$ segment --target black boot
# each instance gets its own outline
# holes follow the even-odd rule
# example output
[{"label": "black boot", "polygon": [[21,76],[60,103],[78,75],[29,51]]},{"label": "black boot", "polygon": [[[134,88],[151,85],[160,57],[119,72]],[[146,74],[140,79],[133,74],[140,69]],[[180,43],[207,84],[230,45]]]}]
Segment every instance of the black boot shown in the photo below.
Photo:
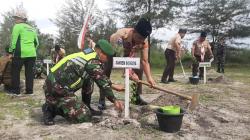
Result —
[{"label": "black boot", "polygon": [[55,123],[53,119],[54,119],[55,115],[55,113],[53,107],[52,107],[45,103],[45,105],[44,103],[42,107],[43,115],[43,120],[45,125],[54,125]]},{"label": "black boot", "polygon": [[98,116],[102,115],[102,111],[98,111],[93,109],[90,105],[91,99],[91,94],[82,94],[82,100],[87,107],[88,107],[90,111],[92,116]]},{"label": "black boot", "polygon": [[131,98],[133,104],[138,105],[147,105],[148,103],[141,98],[140,95],[133,94],[135,95],[132,96],[132,100]]},{"label": "black boot", "polygon": [[100,90],[100,94],[98,108],[100,110],[105,110],[106,108],[105,98],[105,94],[103,90]]},{"label": "black boot", "polygon": [[98,107],[99,110],[105,110],[106,108],[106,106],[105,102],[103,103],[104,102],[99,102]]},{"label": "black boot", "polygon": [[224,68],[222,68],[221,72],[224,73]]},{"label": "black boot", "polygon": [[221,72],[219,66],[217,69],[218,74],[219,73]]},{"label": "black boot", "polygon": [[220,71],[221,69],[220,70],[221,66],[218,62],[217,67],[217,72],[220,73],[222,72]]},{"label": "black boot", "polygon": [[165,79],[161,79],[161,83],[168,84],[168,81]]}]

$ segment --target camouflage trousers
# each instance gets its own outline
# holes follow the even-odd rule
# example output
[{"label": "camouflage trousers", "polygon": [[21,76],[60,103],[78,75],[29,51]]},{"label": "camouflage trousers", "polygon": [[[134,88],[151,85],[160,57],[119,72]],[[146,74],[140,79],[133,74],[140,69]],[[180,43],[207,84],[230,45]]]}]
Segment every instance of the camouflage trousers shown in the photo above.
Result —
[{"label": "camouflage trousers", "polygon": [[61,94],[56,92],[62,92],[60,91],[55,90],[50,81],[50,80],[47,79],[43,88],[45,93],[46,103],[53,108],[53,110],[54,116],[58,115],[62,116],[69,121],[73,123],[79,123],[86,122],[90,121],[91,117],[91,114],[89,108],[80,100],[78,98],[75,94],[69,91],[65,90],[64,91],[65,93],[61,96],[57,96]]},{"label": "camouflage trousers", "polygon": [[216,71],[220,71],[218,72],[223,71],[224,71],[224,69],[225,57],[221,55],[218,55],[217,58],[217,66],[218,70]]}]

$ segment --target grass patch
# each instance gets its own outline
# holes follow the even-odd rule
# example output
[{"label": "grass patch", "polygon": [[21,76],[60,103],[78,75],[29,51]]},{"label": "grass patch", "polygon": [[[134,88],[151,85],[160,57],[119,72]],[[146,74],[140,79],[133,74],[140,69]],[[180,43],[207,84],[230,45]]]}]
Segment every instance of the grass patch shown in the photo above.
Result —
[{"label": "grass patch", "polygon": [[31,98],[26,98],[28,99],[24,100],[28,105],[28,106],[32,108],[41,107],[42,105],[41,100],[35,100]]},{"label": "grass patch", "polygon": [[225,70],[225,75],[231,79],[241,82],[250,84],[248,83],[250,83],[250,66],[235,66],[233,67],[226,67]]},{"label": "grass patch", "polygon": [[1,107],[7,103],[8,103],[12,101],[10,96],[6,95],[6,93],[0,92],[0,107]]},{"label": "grass patch", "polygon": [[6,115],[15,117],[13,118],[16,119],[23,119],[28,116],[29,112],[28,110],[30,110],[32,108],[40,107],[41,105],[41,101],[38,101],[31,98],[17,98],[19,97],[14,98],[10,96],[5,93],[0,93],[0,120],[5,120],[7,116]]},{"label": "grass patch", "polygon": [[8,112],[8,114],[12,115],[16,118],[20,119],[24,119],[27,115],[27,113],[26,113],[24,108],[23,105],[19,104],[15,103],[17,104],[14,104],[14,105],[7,108]]},{"label": "grass patch", "polygon": [[2,110],[0,113],[0,120],[5,120],[6,119],[5,114],[3,114]]},{"label": "grass patch", "polygon": [[214,101],[216,100],[214,96],[210,95],[200,95],[199,100],[203,102],[207,102]]}]

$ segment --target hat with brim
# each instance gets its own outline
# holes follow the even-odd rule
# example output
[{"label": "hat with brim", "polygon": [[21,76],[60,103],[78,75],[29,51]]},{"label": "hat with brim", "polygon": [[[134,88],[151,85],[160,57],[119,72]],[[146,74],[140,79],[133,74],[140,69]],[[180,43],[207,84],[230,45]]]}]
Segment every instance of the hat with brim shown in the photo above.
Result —
[{"label": "hat with brim", "polygon": [[25,12],[16,11],[18,12],[14,13],[16,14],[11,17],[15,18],[19,18],[25,20],[27,19],[27,16]]},{"label": "hat with brim", "polygon": [[96,46],[94,46],[102,50],[103,52],[104,53],[109,56],[110,56],[114,55],[114,51],[111,44],[106,40],[102,39],[100,39],[96,44]]}]

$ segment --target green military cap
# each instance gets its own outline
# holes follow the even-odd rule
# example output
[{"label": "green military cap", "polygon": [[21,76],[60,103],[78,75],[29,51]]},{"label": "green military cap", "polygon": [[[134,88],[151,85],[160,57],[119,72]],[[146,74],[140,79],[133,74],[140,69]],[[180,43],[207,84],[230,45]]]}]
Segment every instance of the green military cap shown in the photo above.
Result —
[{"label": "green military cap", "polygon": [[114,55],[114,51],[111,44],[106,40],[102,39],[98,40],[98,41],[95,47],[100,48],[106,55],[110,56]]}]

